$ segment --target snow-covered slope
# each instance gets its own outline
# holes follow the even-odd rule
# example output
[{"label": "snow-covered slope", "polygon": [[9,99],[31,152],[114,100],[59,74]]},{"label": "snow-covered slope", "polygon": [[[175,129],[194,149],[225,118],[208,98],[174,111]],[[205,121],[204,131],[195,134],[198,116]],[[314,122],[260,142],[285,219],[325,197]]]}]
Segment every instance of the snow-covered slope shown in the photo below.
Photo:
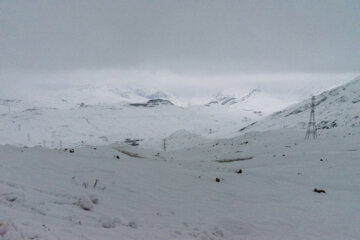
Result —
[{"label": "snow-covered slope", "polygon": [[[47,102],[41,106],[29,104],[26,100],[13,99],[1,99],[0,138],[0,144],[11,144],[32,146],[41,145],[54,148],[62,146],[93,144],[106,144],[123,141],[127,138],[144,139],[141,144],[156,143],[156,147],[161,148],[161,140],[181,129],[208,138],[230,137],[235,135],[237,131],[256,121],[259,121],[244,130],[248,131],[255,130],[260,131],[277,128],[290,127],[305,128],[309,117],[309,99],[305,101],[287,108],[283,111],[278,112],[263,120],[264,116],[270,114],[271,109],[284,105],[283,101],[256,89],[242,98],[237,98],[237,103],[230,105],[214,104],[209,107],[203,106],[195,106],[181,107],[174,105],[163,105],[150,108],[139,108],[130,106],[128,102],[119,102],[111,104],[89,104],[98,100],[94,99],[81,103],[82,97],[75,101],[77,94],[71,94],[73,100],[66,99],[62,96],[56,96],[55,99],[59,99],[61,106]],[[316,116],[319,128],[327,128],[339,126],[359,126],[360,103],[359,98],[359,78],[352,82],[321,94],[317,98]],[[115,93],[120,98],[144,105],[150,97],[164,97],[164,93],[157,92],[150,96],[139,90],[126,93]],[[86,87],[84,91],[106,91],[96,88],[90,90]]]},{"label": "snow-covered slope", "polygon": [[257,92],[261,92],[260,91],[259,89],[252,89],[247,95],[240,98],[238,98],[233,95],[226,95],[220,92],[219,92],[213,96],[213,99],[207,104],[205,105],[210,106],[215,104],[224,105],[231,105],[236,104],[242,102],[248,101],[251,97],[254,97]]},{"label": "snow-covered slope", "polygon": [[[182,102],[178,100],[175,96],[157,89],[144,89],[125,87],[120,88],[113,85],[93,85],[87,84],[85,85],[78,85],[62,87],[60,86],[53,86],[49,87],[43,86],[31,86],[27,89],[21,88],[12,93],[7,92],[2,94],[9,97],[2,97],[0,94],[0,106],[5,106],[7,111],[8,106],[10,106],[11,110],[31,108],[31,107],[42,108],[40,107],[63,109],[67,109],[72,108],[81,104],[90,105],[101,105],[112,104],[121,102],[132,103],[145,103],[150,100],[155,99],[161,99],[168,100],[177,105],[182,105]],[[0,109],[1,113],[5,111]]]},{"label": "snow-covered slope", "polygon": [[[316,103],[315,115],[318,129],[326,129],[340,127],[360,127],[360,78],[357,78],[348,83],[333,89],[324,92],[316,96],[315,105]],[[242,130],[245,131],[262,131],[271,129],[288,128],[296,128],[305,129],[309,120],[311,98],[310,98],[302,102],[291,106],[281,111],[277,112],[266,118]]]},{"label": "snow-covered slope", "polygon": [[203,106],[191,106],[186,108],[173,105],[162,105],[151,107],[136,107],[130,106],[126,103],[105,105],[83,105],[65,109],[37,107],[32,107],[8,113],[7,108],[0,118],[0,144],[11,144],[32,146],[40,145],[52,148],[63,146],[68,146],[90,144],[108,144],[114,142],[121,142],[128,138],[144,139],[143,145],[147,141],[151,142],[164,138],[181,129],[209,138],[224,137],[236,134],[236,130],[261,117],[248,111],[231,111],[221,108],[210,108]]},{"label": "snow-covered slope", "polygon": [[234,94],[225,94],[220,92],[215,95],[205,106],[212,108],[218,108],[222,107],[231,111],[247,111],[259,116],[266,116],[287,106],[289,103],[284,99],[275,94],[271,94],[265,91],[260,90],[259,88],[255,88],[244,95],[240,97]]},{"label": "snow-covered slope", "polygon": [[[358,174],[360,166],[359,151],[360,131],[348,135],[347,129],[330,129],[315,141],[305,141],[298,131],[286,130],[261,133],[250,133],[231,139],[204,141],[183,131],[172,134],[168,152],[116,144],[112,146],[75,148],[74,152],[40,148],[22,148],[0,145],[0,240],[56,239],[91,240],[131,239],[135,240],[179,239],[212,240],[270,240],[277,239],[298,240],[302,239],[317,240],[340,239],[354,240],[360,238],[359,221],[360,184]],[[171,150],[171,144],[178,144],[181,139],[192,139],[194,146]],[[320,194],[312,191],[316,188],[327,191]]]}]

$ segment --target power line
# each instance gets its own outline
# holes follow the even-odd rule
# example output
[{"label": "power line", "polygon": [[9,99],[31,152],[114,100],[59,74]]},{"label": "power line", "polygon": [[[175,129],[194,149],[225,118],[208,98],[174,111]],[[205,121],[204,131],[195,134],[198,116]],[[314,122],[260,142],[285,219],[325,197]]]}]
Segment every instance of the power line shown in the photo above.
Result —
[{"label": "power line", "polygon": [[310,116],[309,120],[306,134],[305,139],[310,139],[311,135],[313,139],[316,139],[317,137],[317,131],[315,117],[315,96],[312,96],[311,103],[311,109]]}]

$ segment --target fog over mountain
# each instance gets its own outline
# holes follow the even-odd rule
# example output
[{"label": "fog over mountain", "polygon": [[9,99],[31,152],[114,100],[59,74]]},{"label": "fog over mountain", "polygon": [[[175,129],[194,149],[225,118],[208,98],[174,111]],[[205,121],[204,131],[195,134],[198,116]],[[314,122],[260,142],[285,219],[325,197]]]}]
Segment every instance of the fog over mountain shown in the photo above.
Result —
[{"label": "fog over mountain", "polygon": [[360,0],[354,0],[39,0],[0,0],[0,240],[162,240],[166,239],[179,240],[299,240],[360,239],[360,158]]},{"label": "fog over mountain", "polygon": [[254,89],[258,89],[265,93],[281,100],[277,110],[288,105],[304,99],[309,96],[345,83],[356,77],[358,73],[318,74],[251,74],[231,75],[227,74],[221,75],[184,75],[166,71],[157,72],[133,70],[109,70],[103,70],[42,73],[0,73],[0,77],[2,84],[0,91],[2,98],[16,98],[36,103],[54,101],[62,97],[74,98],[78,101],[91,101],[91,103],[115,103],[123,100],[121,93],[138,89],[149,94],[159,91],[170,95],[178,100],[180,105],[192,105],[205,104],[212,100],[213,96],[220,92],[224,95],[242,98]]},{"label": "fog over mountain", "polygon": [[258,86],[274,89],[278,92],[288,92],[286,85],[296,86],[300,89],[312,84],[328,88],[344,83],[359,74],[360,43],[360,5],[359,1],[220,1],[167,1],[163,0],[149,1],[142,0],[132,1],[121,1],[109,0],[100,2],[95,0],[61,1],[0,1],[0,80],[5,94],[10,91],[15,94],[28,87],[23,83],[50,89],[61,89],[83,84],[100,85],[110,82],[118,86],[129,86],[134,88],[159,89],[185,98],[189,102],[205,102],[208,95],[229,89],[241,95]]}]

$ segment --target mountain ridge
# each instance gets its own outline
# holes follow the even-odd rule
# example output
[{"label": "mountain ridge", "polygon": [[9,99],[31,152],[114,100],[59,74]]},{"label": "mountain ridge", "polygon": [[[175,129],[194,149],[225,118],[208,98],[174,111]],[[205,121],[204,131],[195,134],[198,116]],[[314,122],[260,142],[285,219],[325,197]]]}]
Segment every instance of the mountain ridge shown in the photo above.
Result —
[{"label": "mountain ridge", "polygon": [[[315,96],[315,115],[318,129],[329,129],[337,127],[360,127],[360,77],[358,77],[342,85],[323,92],[320,94]],[[311,97],[301,102],[290,106],[280,111],[274,113],[259,122],[255,122],[239,131],[263,131],[281,128],[297,128],[304,129],[306,128],[311,106]]]}]

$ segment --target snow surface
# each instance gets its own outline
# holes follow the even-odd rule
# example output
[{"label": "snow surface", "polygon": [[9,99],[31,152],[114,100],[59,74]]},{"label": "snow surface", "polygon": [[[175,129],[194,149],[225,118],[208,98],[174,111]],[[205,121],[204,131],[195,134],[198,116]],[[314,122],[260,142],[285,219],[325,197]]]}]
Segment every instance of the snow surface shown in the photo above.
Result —
[{"label": "snow surface", "polygon": [[0,144],[8,144],[32,146],[39,145],[51,148],[70,147],[84,145],[104,145],[116,142],[121,142],[128,138],[144,139],[143,145],[147,142],[155,142],[156,146],[161,148],[160,140],[167,137],[177,131],[184,130],[209,138],[230,136],[236,134],[236,130],[262,117],[248,110],[230,110],[219,107],[211,107],[199,106],[183,107],[167,105],[151,107],[133,107],[125,103],[109,105],[93,105],[81,107],[80,106],[64,109],[37,107],[25,108],[18,105],[18,110],[13,110],[9,113],[7,109],[0,115]]},{"label": "snow surface", "polygon": [[[162,239],[233,240],[246,239],[263,240],[278,239],[297,240],[360,239],[360,174],[360,148],[359,101],[360,78],[348,84],[318,95],[317,116],[320,137],[315,140],[304,140],[304,127],[309,115],[308,100],[297,104],[263,119],[250,111],[230,111],[222,106],[196,106],[185,108],[176,106],[132,107],[125,103],[117,104],[99,104],[62,108],[36,107],[17,100],[11,100],[11,110],[7,108],[8,100],[2,100],[0,122],[0,210],[0,240],[43,239]],[[124,138],[143,139],[138,146],[131,146],[123,142]],[[238,130],[254,121],[258,122],[239,132]],[[322,193],[314,192],[314,188],[326,191]]]},{"label": "snow surface", "polygon": [[[346,129],[322,130],[320,136],[316,141],[303,141],[303,131],[288,130],[246,134],[235,138],[211,141],[192,147],[161,152],[150,149],[120,145],[76,148],[74,153],[62,150],[51,150],[40,147],[22,148],[7,145],[0,147],[0,226],[6,226],[1,239],[330,239],[359,239],[360,205],[359,150],[360,130]],[[226,162],[220,160],[234,160],[252,156],[250,160]],[[313,192],[314,188],[324,189],[327,193],[321,194]],[[97,204],[91,203],[95,196]],[[242,168],[242,174],[235,173]]]}]

